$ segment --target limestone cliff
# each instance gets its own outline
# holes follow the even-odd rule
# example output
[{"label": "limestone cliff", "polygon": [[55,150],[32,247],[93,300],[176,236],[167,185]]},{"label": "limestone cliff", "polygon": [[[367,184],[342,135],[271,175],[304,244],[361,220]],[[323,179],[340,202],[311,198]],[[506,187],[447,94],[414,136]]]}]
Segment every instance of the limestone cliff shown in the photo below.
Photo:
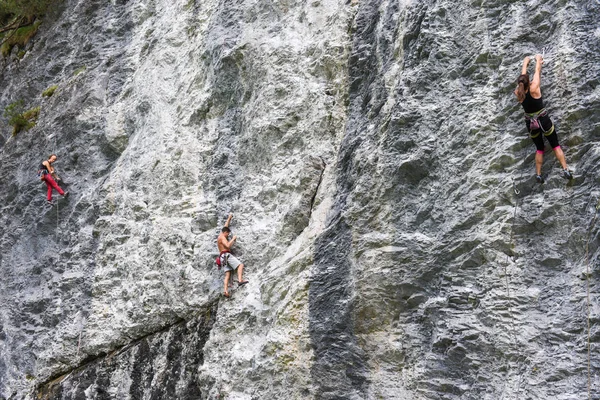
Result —
[{"label": "limestone cliff", "polygon": [[[0,69],[0,108],[22,99],[27,106],[41,106],[36,127],[12,137],[6,120],[0,123],[0,223],[0,399],[579,399],[600,397],[597,207],[600,199],[599,152],[600,122],[600,4],[596,1],[436,1],[90,0],[65,0],[55,19],[45,20],[24,54],[8,56]],[[560,167],[549,147],[545,156],[543,186],[534,181],[534,147],[525,130],[521,108],[512,93],[524,56],[544,52],[542,92],[575,179],[569,182],[560,178]],[[214,264],[217,233],[231,211],[236,255],[244,261],[249,284],[234,291],[230,300],[221,297],[223,277]],[[57,169],[70,196],[45,205],[45,186],[36,178],[37,165],[51,153],[58,154]],[[42,98],[42,91],[56,84],[55,95]]]}]

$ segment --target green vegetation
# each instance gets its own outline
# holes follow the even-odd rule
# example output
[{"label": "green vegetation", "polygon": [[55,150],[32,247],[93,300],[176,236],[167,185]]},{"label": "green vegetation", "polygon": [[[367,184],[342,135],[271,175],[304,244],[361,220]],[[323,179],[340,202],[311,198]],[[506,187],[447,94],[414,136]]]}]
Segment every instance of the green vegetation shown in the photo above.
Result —
[{"label": "green vegetation", "polygon": [[23,101],[19,100],[10,104],[10,105],[5,108],[3,116],[8,119],[9,124],[13,126],[13,130],[12,135],[15,136],[24,129],[28,130],[35,126],[40,112],[40,107],[37,107],[24,111]]},{"label": "green vegetation", "polygon": [[[57,4],[59,0],[0,0],[0,52],[4,57],[8,56],[15,45],[18,45],[22,49],[36,33],[41,23],[41,17],[45,15],[51,8]],[[21,50],[20,57],[24,55]]]},{"label": "green vegetation", "polygon": [[15,30],[10,31],[5,34],[0,47],[0,52],[2,56],[7,57],[10,53],[15,45],[19,46],[22,50],[29,41],[36,33],[42,21],[37,20],[33,24],[21,27]]},{"label": "green vegetation", "polygon": [[38,106],[38,107],[33,108],[23,113],[24,118],[30,121],[34,120],[35,121],[37,120],[41,107]]},{"label": "green vegetation", "polygon": [[79,68],[74,71],[73,75],[76,76],[84,72],[87,68],[86,66],[83,66]]},{"label": "green vegetation", "polygon": [[57,85],[52,85],[54,86],[51,86],[44,91],[42,92],[42,96],[45,97],[50,97],[54,94],[58,87]]},{"label": "green vegetation", "polygon": [[15,21],[24,19],[31,23],[36,17],[38,18],[46,14],[57,2],[57,0],[0,0],[0,23],[5,26]]},{"label": "green vegetation", "polygon": [[184,7],[184,8],[186,11],[191,9],[191,8],[195,6],[196,0],[188,0],[187,4]]}]

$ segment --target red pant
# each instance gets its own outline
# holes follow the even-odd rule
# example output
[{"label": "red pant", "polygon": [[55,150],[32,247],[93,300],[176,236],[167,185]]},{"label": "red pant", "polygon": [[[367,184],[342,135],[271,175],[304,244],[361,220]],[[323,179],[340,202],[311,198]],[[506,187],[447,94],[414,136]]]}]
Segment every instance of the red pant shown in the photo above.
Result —
[{"label": "red pant", "polygon": [[64,191],[61,189],[49,173],[44,175],[44,180],[47,186],[47,200],[50,201],[52,200],[52,190],[53,188],[57,190],[60,195],[64,195]]}]

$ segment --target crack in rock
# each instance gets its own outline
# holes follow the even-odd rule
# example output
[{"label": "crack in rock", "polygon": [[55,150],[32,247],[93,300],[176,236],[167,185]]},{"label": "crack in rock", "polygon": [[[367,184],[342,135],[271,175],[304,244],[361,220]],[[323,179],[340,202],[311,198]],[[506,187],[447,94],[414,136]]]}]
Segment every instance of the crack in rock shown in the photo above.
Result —
[{"label": "crack in rock", "polygon": [[192,319],[177,322],[145,336],[109,353],[93,357],[80,366],[61,376],[39,385],[34,395],[39,400],[92,398],[103,399],[116,395],[119,399],[162,398],[201,398],[203,390],[199,385],[198,367],[204,363],[203,348],[215,323],[218,309],[218,300],[213,300]]}]

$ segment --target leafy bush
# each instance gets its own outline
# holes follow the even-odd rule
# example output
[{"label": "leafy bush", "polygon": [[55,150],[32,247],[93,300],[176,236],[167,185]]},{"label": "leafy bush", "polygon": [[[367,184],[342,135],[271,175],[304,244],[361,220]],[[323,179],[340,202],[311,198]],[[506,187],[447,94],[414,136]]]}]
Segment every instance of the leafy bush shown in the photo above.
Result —
[{"label": "leafy bush", "polygon": [[0,51],[4,57],[8,56],[15,45],[19,45],[22,49],[27,43],[36,33],[41,22],[40,18],[48,12],[51,8],[57,4],[59,0],[0,0]]},{"label": "leafy bush", "polygon": [[15,136],[24,129],[28,130],[35,126],[40,112],[40,107],[37,107],[24,111],[23,100],[15,101],[5,108],[3,116],[9,120],[9,124],[13,126],[13,130],[12,135]]},{"label": "leafy bush", "polygon": [[33,24],[21,27],[13,31],[8,32],[5,36],[6,37],[3,41],[0,47],[0,51],[4,57],[7,57],[10,53],[13,47],[17,45],[22,49],[36,33],[42,21],[37,21],[33,23]]}]

